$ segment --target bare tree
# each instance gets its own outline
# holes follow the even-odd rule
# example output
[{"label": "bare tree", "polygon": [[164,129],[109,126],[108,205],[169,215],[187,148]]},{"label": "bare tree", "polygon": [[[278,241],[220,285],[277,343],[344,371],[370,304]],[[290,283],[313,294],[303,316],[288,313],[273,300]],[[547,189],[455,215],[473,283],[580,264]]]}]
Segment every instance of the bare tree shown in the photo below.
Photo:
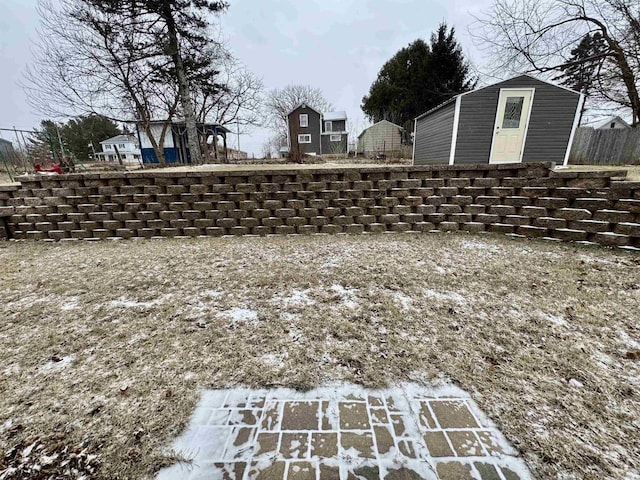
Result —
[{"label": "bare tree", "polygon": [[[268,139],[263,145],[263,153],[265,156],[265,158],[274,158],[280,156],[280,148],[287,145],[287,138],[277,134]],[[269,157],[266,156],[268,154],[265,152],[268,152]]]},{"label": "bare tree", "polygon": [[234,124],[244,130],[264,124],[261,108],[263,85],[262,80],[250,72],[227,51],[223,46],[219,44],[218,53],[220,71],[216,82],[194,82],[193,86],[196,110],[196,116],[199,122],[210,122],[222,125],[229,125]]},{"label": "bare tree", "polygon": [[493,71],[528,73],[533,72],[544,73],[558,70],[572,62],[571,53],[585,35],[599,33],[603,39],[605,48],[593,57],[580,60],[592,62],[599,59],[595,96],[602,102],[609,102],[631,109],[633,124],[637,126],[640,116],[640,99],[637,86],[640,69],[640,3],[636,0],[495,0],[491,10],[477,18],[471,32],[491,54]]},{"label": "bare tree", "polygon": [[287,136],[287,115],[294,109],[301,104],[305,104],[321,112],[327,111],[332,109],[332,105],[324,96],[321,90],[307,85],[289,85],[281,89],[274,89],[268,93],[265,102],[266,117],[268,125],[281,135]]},{"label": "bare tree", "polygon": [[[163,141],[171,121],[178,107],[178,95],[175,87],[160,76],[157,64],[163,59],[168,62],[160,48],[141,33],[145,28],[152,28],[154,20],[146,17],[124,18],[119,13],[101,12],[81,0],[61,0],[57,2],[41,0],[38,7],[42,20],[41,36],[34,52],[34,63],[27,68],[24,85],[31,105],[42,113],[56,117],[66,117],[78,114],[99,114],[119,122],[138,121],[150,140],[160,164],[164,164]],[[164,118],[159,139],[152,133],[151,121]]]}]

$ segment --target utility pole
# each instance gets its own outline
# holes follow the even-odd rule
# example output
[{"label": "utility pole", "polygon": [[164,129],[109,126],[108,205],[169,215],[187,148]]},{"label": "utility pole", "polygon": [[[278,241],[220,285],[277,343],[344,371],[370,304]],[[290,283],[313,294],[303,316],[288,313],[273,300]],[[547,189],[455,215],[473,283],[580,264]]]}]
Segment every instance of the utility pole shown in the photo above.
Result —
[{"label": "utility pole", "polygon": [[237,147],[238,153],[240,150],[240,135],[239,126],[239,122],[237,119],[236,123],[237,127]]},{"label": "utility pole", "polygon": [[91,148],[93,157],[92,160],[95,161],[97,160],[97,157],[95,149],[92,140],[89,144],[89,145]]}]

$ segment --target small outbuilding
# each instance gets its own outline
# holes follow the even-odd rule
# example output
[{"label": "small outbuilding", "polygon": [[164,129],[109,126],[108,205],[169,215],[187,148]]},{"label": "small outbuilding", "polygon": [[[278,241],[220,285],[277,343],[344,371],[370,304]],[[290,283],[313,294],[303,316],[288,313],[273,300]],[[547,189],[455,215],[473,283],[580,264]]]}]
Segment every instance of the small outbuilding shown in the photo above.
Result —
[{"label": "small outbuilding", "polygon": [[380,154],[388,154],[400,152],[402,144],[402,127],[386,120],[382,120],[369,127],[362,131],[358,137],[357,149],[357,153],[368,156]]},{"label": "small outbuilding", "polygon": [[567,164],[571,145],[579,120],[584,97],[579,92],[526,75],[522,75],[502,82],[458,95],[416,118],[414,128],[415,133],[413,159],[415,164],[461,164],[488,163],[492,164],[546,161],[552,161],[563,165]]},{"label": "small outbuilding", "polygon": [[619,116],[615,116],[606,119],[606,120],[600,122],[593,127],[598,130],[623,129],[629,129],[632,127],[626,121]]}]

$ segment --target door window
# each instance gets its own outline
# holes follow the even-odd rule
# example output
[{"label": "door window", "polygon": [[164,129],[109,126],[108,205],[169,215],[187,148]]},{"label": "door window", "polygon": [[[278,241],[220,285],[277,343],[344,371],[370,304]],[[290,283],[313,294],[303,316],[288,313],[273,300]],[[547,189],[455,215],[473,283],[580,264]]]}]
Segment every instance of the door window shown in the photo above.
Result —
[{"label": "door window", "polygon": [[505,112],[504,112],[502,128],[519,128],[523,106],[524,101],[524,97],[520,96],[516,97],[507,97],[505,107]]}]

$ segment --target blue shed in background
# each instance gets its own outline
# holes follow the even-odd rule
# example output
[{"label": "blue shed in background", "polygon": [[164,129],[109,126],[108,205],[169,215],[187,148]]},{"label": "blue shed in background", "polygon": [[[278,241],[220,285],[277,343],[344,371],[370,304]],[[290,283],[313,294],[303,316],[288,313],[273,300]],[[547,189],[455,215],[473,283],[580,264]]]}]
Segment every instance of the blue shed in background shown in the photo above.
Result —
[{"label": "blue shed in background", "polygon": [[[151,134],[158,145],[162,144],[166,164],[191,164],[191,159],[188,144],[185,122],[172,122],[168,125],[163,121],[152,121],[150,127]],[[227,135],[230,131],[222,125],[198,123],[197,127],[203,156],[206,162],[227,159]],[[159,163],[157,156],[147,132],[141,126],[140,122],[136,126],[142,158],[144,164],[155,164]],[[222,141],[222,147],[218,142],[220,137]],[[161,137],[164,129],[164,138]]]}]

